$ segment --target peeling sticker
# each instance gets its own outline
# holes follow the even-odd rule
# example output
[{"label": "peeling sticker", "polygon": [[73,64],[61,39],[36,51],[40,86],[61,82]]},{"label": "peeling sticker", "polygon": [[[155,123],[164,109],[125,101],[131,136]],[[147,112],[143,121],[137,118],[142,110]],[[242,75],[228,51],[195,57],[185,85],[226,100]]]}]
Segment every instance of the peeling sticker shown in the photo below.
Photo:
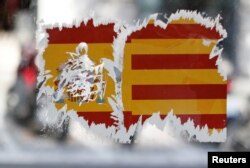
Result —
[{"label": "peeling sticker", "polygon": [[[64,103],[64,100],[67,99],[72,102],[79,104],[79,106],[85,103],[89,103],[91,101],[95,101],[102,104],[104,95],[105,87],[106,83],[103,79],[103,73],[102,75],[103,68],[103,64],[95,65],[94,61],[91,61],[87,54],[88,49],[88,45],[82,41],[76,48],[76,53],[67,52],[71,57],[63,64],[58,68],[58,75],[55,81],[57,88],[54,94],[54,98],[57,103]],[[83,49],[86,53],[84,55],[80,55]]]},{"label": "peeling sticker", "polygon": [[164,140],[168,136],[185,138],[190,141],[209,142],[222,142],[226,140],[226,77],[221,68],[221,55],[223,48],[219,48],[217,44],[225,38],[227,34],[220,24],[220,15],[214,19],[203,16],[195,11],[180,10],[170,16],[167,23],[157,19],[157,14],[153,15],[142,22],[138,22],[134,25],[127,25],[119,21],[105,20],[98,19],[93,16],[87,17],[81,21],[75,22],[71,25],[45,25],[41,23],[37,33],[38,46],[39,50],[38,65],[40,72],[38,79],[39,86],[38,101],[46,96],[47,119],[59,112],[77,121],[85,128],[103,137],[110,138],[117,142],[126,143],[136,142],[142,143],[151,136],[145,133],[148,127],[158,129]]}]

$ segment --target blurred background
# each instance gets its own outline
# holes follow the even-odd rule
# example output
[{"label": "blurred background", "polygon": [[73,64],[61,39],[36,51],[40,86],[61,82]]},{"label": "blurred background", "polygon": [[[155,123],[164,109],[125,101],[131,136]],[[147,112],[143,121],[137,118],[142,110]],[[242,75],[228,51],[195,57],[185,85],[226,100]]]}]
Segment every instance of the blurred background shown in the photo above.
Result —
[{"label": "blurred background", "polygon": [[[0,0],[0,98],[0,167],[40,167],[61,167],[166,167],[186,167],[194,168],[207,167],[207,151],[250,151],[250,29],[250,0],[156,0],[64,0]],[[228,137],[226,143],[187,143],[181,140],[171,140],[163,145],[157,146],[150,144],[143,146],[110,144],[101,146],[84,141],[84,137],[77,137],[77,128],[70,125],[68,121],[64,123],[62,128],[53,129],[45,128],[38,116],[39,108],[36,104],[36,83],[37,69],[35,65],[35,57],[37,53],[35,43],[36,22],[41,19],[46,24],[58,22],[70,23],[74,19],[85,16],[90,12],[94,11],[95,15],[110,18],[124,19],[128,23],[134,23],[138,18],[143,19],[153,13],[160,13],[160,17],[168,16],[179,9],[185,9],[196,10],[214,18],[219,13],[223,19],[221,23],[228,33],[228,37],[219,44],[224,46],[223,55],[223,67],[228,76],[228,100],[227,104],[228,122]]]}]

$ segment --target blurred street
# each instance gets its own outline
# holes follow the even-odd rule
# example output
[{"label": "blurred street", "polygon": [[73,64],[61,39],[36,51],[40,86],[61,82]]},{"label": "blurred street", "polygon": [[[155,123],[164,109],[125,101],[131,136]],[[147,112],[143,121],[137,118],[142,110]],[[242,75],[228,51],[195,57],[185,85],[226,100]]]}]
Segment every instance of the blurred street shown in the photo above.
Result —
[{"label": "blurred street", "polygon": [[94,148],[80,144],[70,137],[65,141],[59,143],[49,136],[35,136],[28,130],[23,129],[8,121],[4,130],[1,130],[0,155],[0,167],[9,168],[13,167],[24,168],[41,168],[50,167],[54,168],[75,167],[125,167],[143,167],[153,167],[185,168],[199,168],[206,167],[207,150],[213,151],[217,149],[213,147],[198,148],[193,146],[185,145],[180,148],[143,148],[127,145],[117,145],[106,147]]},{"label": "blurred street", "polygon": [[146,167],[173,168],[198,168],[207,167],[206,163],[207,155],[206,150],[216,150],[212,148],[201,149],[190,146],[186,146],[179,149],[145,148],[132,147],[128,145],[124,146],[103,147],[98,149],[96,148],[91,148],[78,143],[70,138],[66,142],[58,143],[49,137],[37,136],[32,135],[29,131],[21,129],[10,122],[8,122],[6,130],[1,130],[0,155],[0,167],[9,168],[15,167],[20,168],[41,168],[50,167],[54,168],[75,167],[73,168],[82,167],[107,167],[131,167],[142,168]]}]

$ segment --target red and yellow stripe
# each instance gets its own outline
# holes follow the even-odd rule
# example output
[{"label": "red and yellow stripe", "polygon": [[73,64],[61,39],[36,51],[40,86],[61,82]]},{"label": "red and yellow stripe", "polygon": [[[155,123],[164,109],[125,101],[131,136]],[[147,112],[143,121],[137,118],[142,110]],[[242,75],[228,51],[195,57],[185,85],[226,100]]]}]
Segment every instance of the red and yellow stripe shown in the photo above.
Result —
[{"label": "red and yellow stripe", "polygon": [[[200,125],[201,127],[207,124],[209,129],[221,129],[226,127],[226,81],[219,75],[216,64],[217,57],[210,59],[209,56],[213,48],[216,44],[218,40],[222,38],[215,28],[209,29],[201,25],[196,23],[192,20],[177,20],[169,23],[165,29],[154,25],[152,21],[145,27],[140,30],[133,33],[129,36],[125,47],[123,79],[122,93],[124,106],[125,110],[124,115],[126,127],[137,122],[141,115],[143,122],[155,112],[159,112],[163,119],[172,109],[176,116],[180,117],[182,123],[187,121],[190,117],[194,122],[195,126]],[[204,40],[209,40],[210,44],[204,45]]]}]

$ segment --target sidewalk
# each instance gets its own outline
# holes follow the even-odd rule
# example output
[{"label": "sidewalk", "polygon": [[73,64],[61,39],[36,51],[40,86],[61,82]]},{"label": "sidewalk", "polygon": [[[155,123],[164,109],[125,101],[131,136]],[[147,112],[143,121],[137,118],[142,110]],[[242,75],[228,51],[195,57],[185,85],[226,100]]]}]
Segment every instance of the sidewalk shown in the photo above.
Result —
[{"label": "sidewalk", "polygon": [[105,167],[109,168],[116,167],[139,167],[151,167],[188,168],[198,168],[206,167],[207,153],[205,149],[199,149],[189,146],[178,150],[168,149],[141,149],[134,146],[133,149],[130,145],[122,146],[118,145],[111,148],[104,148],[94,149],[80,144],[70,138],[65,142],[60,143],[49,137],[35,136],[26,130],[21,128],[10,122],[6,123],[6,129],[0,131],[1,136],[0,141],[0,167],[9,168],[15,167],[20,168],[48,168],[81,167]]}]

